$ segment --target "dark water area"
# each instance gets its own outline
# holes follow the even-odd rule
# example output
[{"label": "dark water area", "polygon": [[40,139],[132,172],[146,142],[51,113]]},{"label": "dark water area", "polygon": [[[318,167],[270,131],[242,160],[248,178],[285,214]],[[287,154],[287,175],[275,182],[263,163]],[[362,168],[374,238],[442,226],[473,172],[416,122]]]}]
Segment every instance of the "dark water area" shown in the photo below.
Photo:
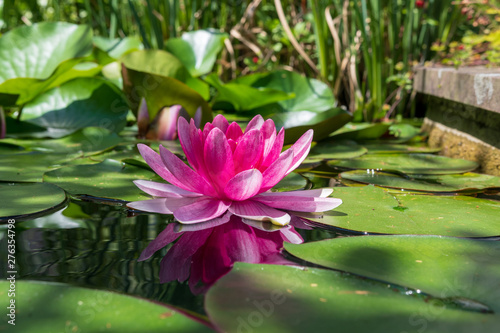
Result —
[{"label": "dark water area", "polygon": [[[134,216],[126,207],[71,199],[68,206],[49,215],[26,221],[17,221],[16,232],[18,278],[26,280],[36,280],[65,283],[78,286],[112,291],[141,297],[197,312],[203,314],[203,295],[193,295],[187,283],[175,281],[167,283],[160,283],[159,278],[160,261],[172,244],[160,250],[148,260],[139,262],[138,257],[145,248],[173,219],[171,215],[149,214],[141,214]],[[306,242],[337,237],[337,232],[314,228],[310,230],[296,229]],[[7,248],[7,239],[5,236],[0,242],[2,248]],[[8,270],[1,270],[0,275],[4,274]]]}]

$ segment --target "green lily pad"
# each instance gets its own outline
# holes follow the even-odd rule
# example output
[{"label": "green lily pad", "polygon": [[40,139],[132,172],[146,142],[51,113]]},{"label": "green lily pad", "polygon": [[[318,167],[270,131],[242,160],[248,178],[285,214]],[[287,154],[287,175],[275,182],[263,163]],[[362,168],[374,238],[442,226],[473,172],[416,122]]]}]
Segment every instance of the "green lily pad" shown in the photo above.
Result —
[{"label": "green lily pad", "polygon": [[111,148],[115,146],[123,140],[115,133],[113,133],[106,129],[95,127],[86,127],[68,136],[59,139],[45,140],[25,140],[5,139],[4,141],[12,144],[16,144],[30,150],[46,152],[65,153],[72,153],[79,156],[87,156],[98,153]]},{"label": "green lily pad", "polygon": [[[500,316],[464,310],[450,302],[424,295],[407,295],[400,290],[390,288],[385,284],[329,270],[269,265],[254,265],[243,263],[236,263],[232,271],[217,282],[208,292],[205,299],[205,308],[211,320],[220,331],[229,332],[328,332],[332,331],[345,332],[415,332],[423,328],[428,332],[497,332]],[[428,314],[433,314],[430,321]]]},{"label": "green lily pad", "polygon": [[228,109],[239,111],[248,111],[266,105],[292,98],[296,95],[279,90],[270,88],[255,88],[245,84],[231,82],[223,84],[215,73],[208,75],[205,79],[205,81],[217,89],[218,94],[214,97],[214,108],[217,109],[219,104],[229,104],[233,106]]},{"label": "green lily pad", "polygon": [[368,149],[368,154],[392,154],[396,153],[400,154],[405,153],[436,153],[441,151],[441,148],[432,148],[427,145],[418,144],[414,145],[408,145],[392,143],[387,143],[382,141],[376,142],[361,142],[360,144]]},{"label": "green lily pad", "polygon": [[5,142],[9,139],[5,139],[1,141],[0,142],[0,154],[16,153],[23,152],[25,149],[21,146],[11,143]]},{"label": "green lily pad", "polygon": [[52,153],[28,152],[30,153],[6,154],[0,155],[0,159],[2,162],[0,165],[0,181],[23,182],[41,182],[43,174],[47,171],[57,168],[60,164],[67,160],[68,155],[63,153],[62,154]]},{"label": "green lily pad", "polygon": [[177,57],[184,65],[192,76],[195,77],[210,73],[216,61],[218,53],[224,48],[224,40],[228,38],[227,34],[214,29],[206,29],[182,33],[181,38],[169,38],[165,46],[165,49]]},{"label": "green lily pad", "polygon": [[398,123],[400,124],[392,124],[389,128],[389,134],[394,138],[390,139],[393,142],[397,142],[401,143],[406,142],[410,140],[418,135],[420,131],[420,129],[410,124],[402,123]]},{"label": "green lily pad", "polygon": [[91,54],[92,46],[92,32],[88,26],[57,22],[45,22],[27,26],[22,26],[12,30],[0,38],[0,92],[5,94],[18,95],[17,104],[21,105],[27,102],[42,92],[54,86],[52,82],[62,75],[66,75],[66,79],[72,79],[76,75],[68,75],[70,70],[87,56]]},{"label": "green lily pad", "polygon": [[51,210],[60,205],[66,201],[66,194],[62,189],[52,184],[40,183],[0,183],[0,202],[2,202],[2,207],[0,210],[0,221],[5,221],[11,218],[19,219],[31,216],[35,214],[41,214]]},{"label": "green lily pad", "polygon": [[365,147],[358,145],[355,141],[343,140],[345,141],[332,142],[328,141],[324,142],[320,142],[314,145],[304,163],[311,163],[315,161],[319,161],[335,159],[349,159],[358,157],[366,153],[367,149]]},{"label": "green lily pad", "polygon": [[354,273],[363,276],[404,286],[441,297],[467,298],[483,304],[495,313],[500,312],[500,290],[497,285],[500,280],[500,266],[498,260],[500,253],[500,242],[494,241],[475,240],[432,236],[368,236],[364,237],[353,237],[315,242],[299,245],[285,243],[286,250],[295,256],[322,266]]},{"label": "green lily pad", "polygon": [[354,169],[371,169],[378,170],[397,171],[412,174],[445,174],[462,173],[474,170],[479,166],[477,162],[460,159],[450,158],[443,156],[438,156],[430,154],[367,154],[354,159],[338,161],[331,161],[327,163],[332,166]]},{"label": "green lily pad", "polygon": [[282,108],[281,112],[306,111],[319,112],[332,109],[335,105],[335,100],[330,87],[321,81],[314,79],[305,77],[298,73],[285,70],[278,70],[267,73],[258,73],[240,77],[231,82],[246,85],[259,89],[276,89],[290,94],[294,94],[295,98],[278,101],[278,103]]},{"label": "green lily pad", "polygon": [[390,126],[390,124],[384,123],[348,123],[341,128],[334,132],[330,137],[336,140],[346,139],[355,140],[371,140],[379,138],[386,133]]},{"label": "green lily pad", "polygon": [[6,117],[7,137],[11,137],[15,138],[20,137],[32,137],[33,133],[35,136],[37,132],[39,133],[46,132],[46,128],[32,124],[28,122],[21,121],[10,117]]},{"label": "green lily pad", "polygon": [[276,114],[271,117],[274,121],[277,128],[285,127],[285,143],[293,143],[301,137],[307,130],[312,129],[314,130],[313,140],[318,141],[327,138],[329,134],[342,126],[352,119],[351,113],[341,108],[332,108],[332,109],[320,112],[303,111],[291,112],[285,112]]},{"label": "green lily pad", "polygon": [[[184,332],[212,332],[208,327],[183,315],[174,309],[141,299],[106,291],[89,289],[56,283],[25,281],[16,281],[15,303],[16,309],[15,329],[20,332],[31,333],[49,333],[61,331],[74,332],[161,332],[167,331]],[[14,298],[3,297],[1,303],[3,308],[10,306],[9,300]],[[9,282],[3,280],[0,285],[4,290],[9,290]]]},{"label": "green lily pad", "polygon": [[138,51],[128,54],[122,58],[123,62],[122,70],[123,82],[123,88],[133,112],[136,114],[141,98],[145,98],[148,108],[150,119],[153,120],[158,112],[164,107],[178,104],[183,106],[190,116],[194,116],[197,109],[202,107],[202,124],[212,120],[211,109],[204,97],[208,98],[208,86],[204,83],[197,79],[192,78],[179,60],[172,55],[166,52],[158,50],[149,50],[147,51]]},{"label": "green lily pad", "polygon": [[47,132],[37,132],[33,135],[39,137],[61,137],[72,133],[82,128],[92,126],[102,127],[114,132],[119,132],[125,125],[128,108],[120,92],[112,85],[101,79],[93,78],[78,78],[42,94],[26,105],[23,110],[21,120],[27,121],[33,124],[48,128]]},{"label": "green lily pad", "polygon": [[480,192],[489,189],[500,189],[500,177],[482,174],[470,173],[446,175],[415,175],[411,177],[404,175],[380,171],[353,170],[353,171],[344,172],[340,174],[341,179],[352,181],[365,184],[371,184],[387,188],[402,189],[413,191],[438,192]]},{"label": "green lily pad", "polygon": [[275,185],[272,189],[272,191],[279,191],[277,192],[289,191],[302,190],[306,188],[308,184],[308,180],[304,177],[299,174],[292,172]]},{"label": "green lily pad", "polygon": [[138,188],[134,185],[133,180],[149,180],[162,181],[155,173],[145,169],[112,160],[106,160],[99,163],[88,165],[83,165],[67,166],[45,173],[43,177],[44,182],[56,184],[74,196],[86,195],[98,198],[113,199],[127,201],[132,201],[145,200],[149,198]]},{"label": "green lily pad", "polygon": [[379,188],[372,186],[362,187],[335,187],[332,197],[343,199],[343,203],[337,209],[323,213],[321,217],[308,216],[307,219],[323,225],[327,225],[360,233],[440,235],[462,237],[484,237],[500,235],[500,202],[463,196],[393,195]]}]

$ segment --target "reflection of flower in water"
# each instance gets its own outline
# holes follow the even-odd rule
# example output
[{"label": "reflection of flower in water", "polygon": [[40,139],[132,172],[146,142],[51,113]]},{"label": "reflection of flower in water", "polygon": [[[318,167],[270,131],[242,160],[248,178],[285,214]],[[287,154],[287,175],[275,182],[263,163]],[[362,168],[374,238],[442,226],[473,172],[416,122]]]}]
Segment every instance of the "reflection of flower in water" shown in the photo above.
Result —
[{"label": "reflection of flower in water", "polygon": [[186,226],[171,222],[148,246],[142,253],[139,260],[146,260],[155,252],[178,238],[177,242],[170,248],[162,260],[160,270],[160,282],[164,283],[176,280],[182,282],[189,279],[189,285],[192,292],[198,294],[203,292],[221,277],[230,271],[235,262],[281,264],[292,264],[282,257],[280,252],[284,241],[298,244],[304,241],[291,225],[279,228],[275,227],[270,230],[263,230],[272,225],[244,219],[226,212],[219,220],[216,227],[212,227],[205,223]]},{"label": "reflection of flower in water", "polygon": [[191,168],[171,152],[160,145],[160,155],[144,144],[138,145],[139,151],[147,163],[153,170],[171,184],[166,184],[140,180],[135,181],[136,186],[157,199],[129,203],[128,207],[144,211],[168,214],[173,214],[177,221],[186,224],[205,222],[212,223],[228,211],[243,218],[260,221],[270,221],[274,224],[285,225],[289,223],[291,218],[287,211],[320,212],[330,210],[341,204],[341,200],[327,197],[332,193],[331,189],[285,192],[268,192],[271,188],[300,165],[309,152],[313,135],[312,130],[307,131],[292,147],[282,152],[284,137],[284,129],[277,133],[273,120],[265,120],[259,115],[253,118],[249,123],[244,132],[236,122],[230,124],[222,115],[218,115],[212,123],[207,123],[202,131],[197,128],[192,119],[190,125],[185,118],[179,118],[177,128],[181,145]]}]

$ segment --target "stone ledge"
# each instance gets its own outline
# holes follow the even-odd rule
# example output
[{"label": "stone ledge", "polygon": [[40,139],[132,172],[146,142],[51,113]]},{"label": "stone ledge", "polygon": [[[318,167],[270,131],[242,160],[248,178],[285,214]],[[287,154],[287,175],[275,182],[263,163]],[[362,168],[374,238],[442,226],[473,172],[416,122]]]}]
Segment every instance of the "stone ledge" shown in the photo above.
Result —
[{"label": "stone ledge", "polygon": [[475,161],[480,164],[480,172],[497,176],[500,176],[500,150],[476,138],[475,137],[426,118],[422,127],[423,130],[429,133],[429,138],[428,142],[431,147],[438,147],[442,149],[441,154],[449,157],[460,158]]},{"label": "stone ledge", "polygon": [[442,98],[464,104],[473,106],[498,113],[500,113],[500,69],[491,69],[482,67],[462,68],[458,69],[447,67],[419,67],[415,69],[415,74],[413,86],[417,92]]}]

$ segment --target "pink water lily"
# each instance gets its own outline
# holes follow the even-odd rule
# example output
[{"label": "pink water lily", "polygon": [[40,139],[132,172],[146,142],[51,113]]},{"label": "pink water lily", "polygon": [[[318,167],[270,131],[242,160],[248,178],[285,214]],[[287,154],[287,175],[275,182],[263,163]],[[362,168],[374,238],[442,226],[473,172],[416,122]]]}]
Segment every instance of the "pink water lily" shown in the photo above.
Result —
[{"label": "pink water lily", "polygon": [[193,120],[189,124],[185,118],[179,118],[177,128],[181,145],[191,168],[170,151],[160,145],[160,155],[144,144],[139,144],[138,148],[145,161],[153,170],[170,184],[139,180],[134,182],[140,189],[156,198],[154,199],[129,203],[128,207],[139,210],[173,215],[180,222],[186,224],[208,222],[223,215],[226,211],[246,219],[271,222],[278,225],[287,225],[290,221],[290,216],[286,211],[313,212],[321,212],[333,209],[343,202],[339,199],[327,197],[332,193],[332,189],[321,189],[287,192],[269,192],[271,188],[300,165],[309,152],[314,132],[310,129],[290,148],[282,152],[284,137],[283,128],[277,134],[274,122],[269,119],[265,121],[260,115],[253,118],[249,123],[244,132],[236,122],[230,123],[221,115],[217,115],[212,123],[207,123],[203,130],[197,128]]}]

